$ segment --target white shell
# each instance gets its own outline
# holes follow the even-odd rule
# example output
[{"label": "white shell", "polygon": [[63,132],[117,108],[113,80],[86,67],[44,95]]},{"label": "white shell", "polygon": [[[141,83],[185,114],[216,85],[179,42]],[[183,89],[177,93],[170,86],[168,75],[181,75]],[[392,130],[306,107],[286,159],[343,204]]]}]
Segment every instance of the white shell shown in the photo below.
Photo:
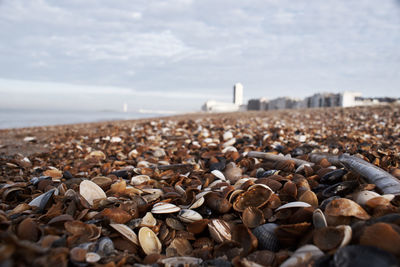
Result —
[{"label": "white shell", "polygon": [[224,181],[226,181],[226,179],[224,175],[221,171],[217,170],[214,170],[210,172],[216,177]]},{"label": "white shell", "polygon": [[93,252],[88,252],[85,257],[86,261],[86,262],[90,263],[94,263],[98,262],[101,258],[102,257],[98,254]]},{"label": "white shell", "polygon": [[111,228],[112,227],[121,234],[134,244],[139,245],[138,237],[137,236],[134,231],[127,226],[128,225],[120,224],[110,224]]},{"label": "white shell", "polygon": [[79,190],[80,195],[91,205],[93,205],[93,201],[97,199],[103,199],[107,198],[106,194],[105,193],[98,185],[93,182],[88,180],[85,180],[80,183]]},{"label": "white shell", "polygon": [[150,177],[147,175],[138,175],[131,178],[131,184],[134,185],[139,185],[144,183],[150,180]]},{"label": "white shell", "polygon": [[218,179],[214,181],[210,184],[209,184],[207,188],[211,188],[216,185],[220,183],[225,183],[229,181],[225,181]]},{"label": "white shell", "polygon": [[233,133],[230,131],[226,131],[223,135],[223,140],[226,141],[233,138]]},{"label": "white shell", "polygon": [[275,212],[286,208],[294,208],[307,207],[311,207],[311,205],[305,202],[299,201],[293,201],[295,202],[290,202],[279,207],[275,210]]},{"label": "white shell", "polygon": [[154,204],[152,209],[151,212],[155,214],[159,214],[172,213],[177,212],[181,210],[182,209],[173,204],[164,202],[159,202],[155,204]]},{"label": "white shell", "polygon": [[224,148],[229,146],[233,146],[236,142],[236,138],[231,138],[231,139],[227,141],[224,143],[223,142],[223,146]]},{"label": "white shell", "polygon": [[373,198],[381,196],[377,193],[372,191],[365,190],[363,191],[359,191],[361,192],[354,193],[353,198],[356,203],[360,205],[365,205],[367,201]]},{"label": "white shell", "polygon": [[262,187],[266,189],[271,191],[272,192],[274,191],[268,186],[264,184],[255,184],[251,186],[247,189],[248,191],[256,187]]},{"label": "white shell", "polygon": [[151,212],[147,212],[145,216],[143,217],[141,221],[140,226],[155,226],[157,223],[156,219],[154,217]]},{"label": "white shell", "polygon": [[147,227],[142,227],[139,231],[139,239],[140,245],[145,253],[146,255],[155,254],[160,254],[162,249],[162,245],[155,233],[149,228]]},{"label": "white shell", "polygon": [[322,228],[327,227],[327,222],[324,213],[319,209],[315,209],[313,213],[313,222],[314,228]]},{"label": "white shell", "polygon": [[226,147],[221,151],[222,153],[233,152],[237,152],[237,149],[234,147],[232,146],[228,146]]},{"label": "white shell", "polygon": [[282,267],[297,266],[310,260],[311,259],[317,259],[325,254],[317,247],[313,245],[308,244],[301,247],[296,250],[292,256],[281,264],[280,267]]},{"label": "white shell", "polygon": [[205,201],[204,197],[201,197],[195,201],[189,208],[190,209],[195,209],[203,205],[204,201]]},{"label": "white shell", "polygon": [[338,248],[345,246],[350,243],[352,236],[352,228],[348,225],[340,225],[335,228],[342,229],[343,229],[344,233],[344,236],[342,241]]},{"label": "white shell", "polygon": [[160,263],[164,264],[166,267],[185,266],[200,266],[203,261],[203,260],[199,258],[184,256],[186,257],[171,257],[160,260]]},{"label": "white shell", "polygon": [[204,219],[203,218],[199,213],[193,210],[187,209],[183,209],[179,212],[178,217],[181,221],[188,223],[191,223],[200,220]]},{"label": "white shell", "polygon": [[218,219],[212,219],[208,224],[208,228],[211,236],[216,242],[221,243],[226,240],[231,240],[231,231],[232,231],[230,226],[226,221]]}]

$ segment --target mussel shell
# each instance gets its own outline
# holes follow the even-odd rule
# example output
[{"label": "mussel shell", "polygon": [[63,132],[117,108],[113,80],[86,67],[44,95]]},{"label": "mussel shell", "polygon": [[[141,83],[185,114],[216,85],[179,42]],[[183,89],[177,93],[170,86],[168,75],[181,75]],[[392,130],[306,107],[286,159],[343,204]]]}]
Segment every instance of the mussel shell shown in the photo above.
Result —
[{"label": "mussel shell", "polygon": [[357,245],[350,245],[342,248],[337,251],[334,256],[333,259],[334,266],[349,267],[359,267],[364,266],[373,267],[398,266],[398,263],[395,257],[391,254],[383,250],[373,247],[369,246]]},{"label": "mussel shell", "polygon": [[272,223],[268,223],[259,226],[254,229],[253,229],[252,233],[255,235],[258,240],[258,249],[263,250],[268,250],[273,251],[275,252],[279,250],[279,241],[274,231],[279,226],[276,224]]},{"label": "mussel shell", "polygon": [[347,170],[343,169],[338,169],[327,173],[321,177],[320,182],[320,183],[329,184],[334,184],[340,182],[342,178],[347,172]]},{"label": "mussel shell", "polygon": [[43,194],[42,194],[34,199],[28,204],[31,206],[35,206],[39,207],[39,210],[42,211],[43,211],[47,204],[49,200],[56,191],[54,188],[50,190]]},{"label": "mussel shell", "polygon": [[330,186],[322,191],[322,195],[324,198],[328,198],[334,196],[342,196],[342,197],[352,192],[358,185],[358,181],[344,181]]}]

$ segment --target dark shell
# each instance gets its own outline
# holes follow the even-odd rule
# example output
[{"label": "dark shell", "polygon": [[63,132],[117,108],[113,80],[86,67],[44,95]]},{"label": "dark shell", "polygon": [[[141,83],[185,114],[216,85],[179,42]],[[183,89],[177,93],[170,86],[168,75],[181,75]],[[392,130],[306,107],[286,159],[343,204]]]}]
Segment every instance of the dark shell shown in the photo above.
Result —
[{"label": "dark shell", "polygon": [[351,246],[346,246],[338,250],[334,255],[333,260],[334,266],[341,267],[365,267],[363,266],[373,267],[398,266],[398,263],[395,257],[391,254],[383,250],[373,247],[369,246],[355,245],[349,245]]},{"label": "dark shell", "polygon": [[252,230],[254,235],[258,240],[258,248],[264,250],[268,250],[273,251],[275,252],[279,250],[279,241],[274,231],[278,226],[277,224],[272,223],[268,223],[259,226]]},{"label": "dark shell", "polygon": [[323,175],[320,180],[320,183],[329,184],[334,184],[340,182],[342,178],[347,172],[347,170],[343,169],[337,169]]},{"label": "dark shell", "polygon": [[322,191],[322,195],[324,198],[328,198],[334,196],[341,196],[343,197],[348,194],[352,192],[358,185],[358,181],[344,181],[330,186]]}]

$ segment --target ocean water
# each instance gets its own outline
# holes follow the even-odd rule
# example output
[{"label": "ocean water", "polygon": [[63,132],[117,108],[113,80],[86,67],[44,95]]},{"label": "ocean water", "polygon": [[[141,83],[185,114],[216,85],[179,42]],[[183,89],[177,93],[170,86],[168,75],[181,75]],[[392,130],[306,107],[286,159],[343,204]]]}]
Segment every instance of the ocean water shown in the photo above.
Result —
[{"label": "ocean water", "polygon": [[0,109],[0,129],[13,128],[17,128],[37,126],[57,125],[78,123],[107,121],[118,120],[126,120],[144,118],[157,117],[170,115],[172,114],[165,114],[161,112],[127,112],[105,111],[91,111],[51,110],[24,110]]}]

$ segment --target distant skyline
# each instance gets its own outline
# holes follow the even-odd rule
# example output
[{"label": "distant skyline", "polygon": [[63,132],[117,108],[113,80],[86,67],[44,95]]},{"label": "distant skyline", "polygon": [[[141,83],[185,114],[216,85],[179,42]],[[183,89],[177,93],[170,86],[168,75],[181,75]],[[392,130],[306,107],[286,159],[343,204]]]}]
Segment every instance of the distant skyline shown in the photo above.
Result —
[{"label": "distant skyline", "polygon": [[231,101],[233,84],[240,81],[244,87],[244,99],[263,97],[270,99],[285,96],[302,98],[320,92],[360,91],[365,97],[378,96],[400,97],[400,0],[385,0],[381,1],[363,0],[301,0],[197,1],[191,0],[139,1],[121,0],[109,1],[103,0],[89,1],[67,0],[0,0],[0,107],[55,108],[84,109],[122,109],[122,104],[127,100],[130,108],[175,111],[197,111],[206,100]]}]

